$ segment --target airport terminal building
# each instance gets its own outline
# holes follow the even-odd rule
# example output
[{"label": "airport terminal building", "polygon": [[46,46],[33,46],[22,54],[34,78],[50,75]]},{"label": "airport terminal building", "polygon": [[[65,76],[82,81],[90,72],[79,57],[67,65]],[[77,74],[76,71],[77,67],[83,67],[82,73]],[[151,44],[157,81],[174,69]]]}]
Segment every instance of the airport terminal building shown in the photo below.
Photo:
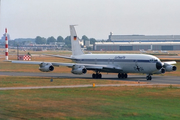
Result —
[{"label": "airport terminal building", "polygon": [[112,33],[110,33],[109,37],[109,41],[114,42],[180,42],[180,35],[112,35]]},{"label": "airport terminal building", "polygon": [[131,51],[148,50],[156,50],[154,51],[161,50],[166,50],[170,51],[175,50],[180,50],[180,42],[96,42],[94,46],[94,50],[99,51]]},{"label": "airport terminal building", "polygon": [[94,45],[94,50],[99,51],[103,50],[104,51],[138,51],[143,49],[144,50],[156,50],[154,51],[161,50],[166,50],[171,51],[176,50],[180,50],[180,35],[114,35],[110,34],[109,36],[109,40],[107,40],[111,42],[96,42]]}]

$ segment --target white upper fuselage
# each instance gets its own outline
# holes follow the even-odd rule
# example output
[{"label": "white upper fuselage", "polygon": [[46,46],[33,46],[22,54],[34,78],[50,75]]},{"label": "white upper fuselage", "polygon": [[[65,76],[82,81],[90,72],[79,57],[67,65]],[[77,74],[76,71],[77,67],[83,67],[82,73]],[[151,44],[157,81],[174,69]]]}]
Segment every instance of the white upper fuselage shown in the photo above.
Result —
[{"label": "white upper fuselage", "polygon": [[[121,72],[128,73],[151,73],[159,71],[156,68],[156,62],[159,61],[161,61],[156,57],[151,55],[139,54],[81,54],[83,55],[73,56],[72,55],[73,60],[78,63],[89,64],[107,65],[121,68],[123,71]],[[116,71],[111,71],[114,72]],[[106,72],[105,70],[104,72]]]}]

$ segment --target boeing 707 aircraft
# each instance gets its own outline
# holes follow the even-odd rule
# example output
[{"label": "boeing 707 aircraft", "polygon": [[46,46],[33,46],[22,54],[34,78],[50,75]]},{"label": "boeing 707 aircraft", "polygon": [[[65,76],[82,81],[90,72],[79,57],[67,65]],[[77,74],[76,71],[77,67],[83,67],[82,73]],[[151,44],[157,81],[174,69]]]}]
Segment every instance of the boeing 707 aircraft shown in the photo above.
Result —
[{"label": "boeing 707 aircraft", "polygon": [[92,74],[92,78],[102,78],[102,76],[101,72],[113,73],[117,73],[118,74],[118,78],[126,78],[128,77],[128,73],[142,73],[147,74],[146,80],[151,80],[152,78],[151,76],[154,74],[161,74],[166,72],[175,71],[176,71],[176,66],[172,65],[177,63],[175,62],[177,61],[162,62],[156,57],[151,55],[141,54],[84,54],[81,48],[79,43],[79,39],[76,33],[74,25],[70,25],[71,42],[72,46],[72,54],[70,57],[57,55],[52,55],[50,56],[63,58],[68,59],[70,59],[75,62],[73,63],[50,62],[32,61],[12,61],[12,63],[27,64],[35,64],[39,65],[39,70],[43,72],[49,72],[54,70],[54,66],[66,66],[72,68],[72,69],[71,73],[79,75],[88,73],[87,72],[87,70],[91,70],[95,72]]}]

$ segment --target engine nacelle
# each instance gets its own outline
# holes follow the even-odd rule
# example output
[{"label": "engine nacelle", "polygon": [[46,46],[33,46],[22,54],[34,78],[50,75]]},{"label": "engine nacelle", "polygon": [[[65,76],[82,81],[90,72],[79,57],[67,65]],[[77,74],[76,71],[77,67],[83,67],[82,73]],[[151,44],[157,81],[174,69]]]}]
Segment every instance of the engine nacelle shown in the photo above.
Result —
[{"label": "engine nacelle", "polygon": [[86,66],[82,66],[77,65],[73,66],[71,73],[81,75],[82,74],[86,74],[87,70],[85,67]]},{"label": "engine nacelle", "polygon": [[39,69],[40,71],[45,72],[49,72],[54,70],[54,68],[52,64],[50,63],[42,63],[38,66],[40,66]]},{"label": "engine nacelle", "polygon": [[160,70],[154,73],[155,74],[163,74],[167,71],[163,68],[160,69]]},{"label": "engine nacelle", "polygon": [[167,72],[176,71],[177,67],[173,65],[167,65],[169,66],[165,66],[165,69]]}]

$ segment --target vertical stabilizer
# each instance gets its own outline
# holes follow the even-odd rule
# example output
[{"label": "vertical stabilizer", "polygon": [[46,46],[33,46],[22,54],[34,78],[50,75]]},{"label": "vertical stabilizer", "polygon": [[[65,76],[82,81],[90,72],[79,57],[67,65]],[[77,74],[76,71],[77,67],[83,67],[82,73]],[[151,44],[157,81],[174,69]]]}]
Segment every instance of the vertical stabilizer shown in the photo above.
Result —
[{"label": "vertical stabilizer", "polygon": [[79,39],[78,39],[74,26],[76,25],[70,25],[70,28],[71,40],[72,54],[74,56],[78,55],[82,55],[83,53],[81,47],[79,43]]}]

